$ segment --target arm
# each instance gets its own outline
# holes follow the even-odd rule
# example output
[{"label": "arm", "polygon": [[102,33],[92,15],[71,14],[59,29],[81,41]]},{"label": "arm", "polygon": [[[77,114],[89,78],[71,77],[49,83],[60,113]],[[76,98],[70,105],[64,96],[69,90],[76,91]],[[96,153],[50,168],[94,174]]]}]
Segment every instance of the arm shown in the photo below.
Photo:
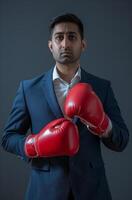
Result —
[{"label": "arm", "polygon": [[26,160],[28,159],[25,154],[24,151],[24,145],[26,137],[26,134],[30,126],[30,117],[26,106],[23,88],[23,83],[21,83],[17,92],[16,97],[13,103],[12,109],[7,122],[4,129],[4,133],[2,137],[2,144],[3,148],[7,151],[15,154],[19,156],[23,159]]},{"label": "arm", "polygon": [[109,134],[108,137],[102,137],[102,139],[101,139],[104,144],[104,145],[113,150],[118,151],[123,151],[125,148],[127,144],[129,139],[129,135],[128,130],[121,115],[120,109],[116,100],[112,89],[109,83],[108,85],[107,94],[106,99],[104,105],[104,109],[107,114],[111,120],[112,124],[112,129]]},{"label": "arm", "polygon": [[89,84],[85,83],[79,83],[74,86],[69,92],[66,98],[64,106],[65,113],[68,118],[72,118],[75,116],[79,117],[83,123],[87,126],[91,133],[92,133],[100,137],[103,143],[108,147],[113,150],[118,151],[122,151],[125,147],[127,144],[129,136],[127,128],[123,120],[121,115],[120,110],[116,101],[112,90],[109,82],[105,82],[105,86],[106,88],[104,92],[106,95],[102,105],[102,103],[100,99],[93,90],[91,86]]},{"label": "arm", "polygon": [[7,151],[15,154],[19,156],[23,159],[27,161],[28,161],[32,158],[37,157],[46,157],[66,155],[72,156],[73,155],[78,151],[79,147],[79,137],[78,130],[75,124],[68,120],[63,118],[57,119],[51,122],[46,126],[37,134],[30,134],[27,138],[26,134],[31,124],[29,115],[24,95],[23,84],[21,83],[16,96],[9,118],[4,130],[4,134],[2,138],[2,144],[3,148]]}]

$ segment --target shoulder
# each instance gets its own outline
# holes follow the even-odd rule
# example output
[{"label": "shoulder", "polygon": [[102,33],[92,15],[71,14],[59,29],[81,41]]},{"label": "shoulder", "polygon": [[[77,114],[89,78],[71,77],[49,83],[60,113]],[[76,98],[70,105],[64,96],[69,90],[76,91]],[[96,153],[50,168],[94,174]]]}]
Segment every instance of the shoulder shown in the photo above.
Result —
[{"label": "shoulder", "polygon": [[30,79],[24,80],[21,81],[21,84],[25,87],[27,88],[32,87],[40,83],[43,79],[45,75],[46,74],[42,74],[40,75]]},{"label": "shoulder", "polygon": [[89,73],[83,69],[82,70],[82,79],[84,79],[88,82],[90,83],[94,86],[99,87],[103,87],[101,86],[105,87],[109,86],[111,84],[110,80],[97,76],[91,73]]},{"label": "shoulder", "polygon": [[22,80],[20,82],[20,89],[22,87],[23,90],[25,90],[37,88],[42,84],[44,83],[42,82],[50,76],[50,80],[52,77],[52,67],[50,70],[35,77],[30,79]]},{"label": "shoulder", "polygon": [[43,81],[47,79],[47,80],[51,80],[52,78],[53,68],[50,68],[49,70],[42,74],[40,74],[40,75],[33,78],[32,79],[24,80],[21,81],[22,85],[26,88],[29,88],[36,87],[43,83]]}]

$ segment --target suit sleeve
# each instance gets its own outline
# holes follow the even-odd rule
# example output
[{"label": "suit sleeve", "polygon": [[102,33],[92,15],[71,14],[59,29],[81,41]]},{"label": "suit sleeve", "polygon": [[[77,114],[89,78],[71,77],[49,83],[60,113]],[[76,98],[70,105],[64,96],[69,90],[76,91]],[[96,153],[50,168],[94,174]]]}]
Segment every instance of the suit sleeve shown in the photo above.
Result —
[{"label": "suit sleeve", "polygon": [[27,107],[26,106],[23,87],[23,82],[21,82],[18,90],[14,101],[13,104],[12,109],[10,113],[9,117],[4,129],[4,133],[2,137],[2,145],[4,149],[5,150],[11,153],[18,155],[18,157],[19,157],[27,161],[29,161],[25,154],[24,149],[24,145],[26,137],[26,134],[28,130],[30,127],[30,119]]},{"label": "suit sleeve", "polygon": [[114,95],[113,91],[111,87],[111,85],[109,82],[108,87],[106,99],[104,105],[104,107],[105,111],[111,120],[112,122],[112,129],[108,138],[102,138],[102,142],[105,143],[103,144],[112,150],[117,151],[123,151],[125,148],[128,142],[129,138],[129,133],[125,123],[121,115],[121,112],[117,102]]}]

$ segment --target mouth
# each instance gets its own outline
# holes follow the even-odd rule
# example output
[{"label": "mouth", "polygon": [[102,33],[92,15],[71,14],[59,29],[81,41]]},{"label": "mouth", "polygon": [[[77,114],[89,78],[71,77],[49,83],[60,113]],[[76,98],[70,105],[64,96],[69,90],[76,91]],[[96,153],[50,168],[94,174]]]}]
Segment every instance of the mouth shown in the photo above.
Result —
[{"label": "mouth", "polygon": [[60,53],[62,54],[72,54],[71,51],[64,51],[62,52]]},{"label": "mouth", "polygon": [[70,52],[65,51],[67,52],[61,52],[61,54],[59,55],[64,56],[68,56],[68,57],[72,55],[72,53]]}]

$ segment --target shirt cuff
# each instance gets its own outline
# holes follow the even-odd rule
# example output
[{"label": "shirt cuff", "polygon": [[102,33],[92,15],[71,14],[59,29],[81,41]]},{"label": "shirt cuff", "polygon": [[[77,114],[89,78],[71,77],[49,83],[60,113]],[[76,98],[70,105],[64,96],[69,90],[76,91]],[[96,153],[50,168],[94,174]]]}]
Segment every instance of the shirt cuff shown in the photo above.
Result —
[{"label": "shirt cuff", "polygon": [[109,124],[107,130],[99,137],[104,138],[108,138],[111,134],[112,127],[112,123],[109,117]]}]

